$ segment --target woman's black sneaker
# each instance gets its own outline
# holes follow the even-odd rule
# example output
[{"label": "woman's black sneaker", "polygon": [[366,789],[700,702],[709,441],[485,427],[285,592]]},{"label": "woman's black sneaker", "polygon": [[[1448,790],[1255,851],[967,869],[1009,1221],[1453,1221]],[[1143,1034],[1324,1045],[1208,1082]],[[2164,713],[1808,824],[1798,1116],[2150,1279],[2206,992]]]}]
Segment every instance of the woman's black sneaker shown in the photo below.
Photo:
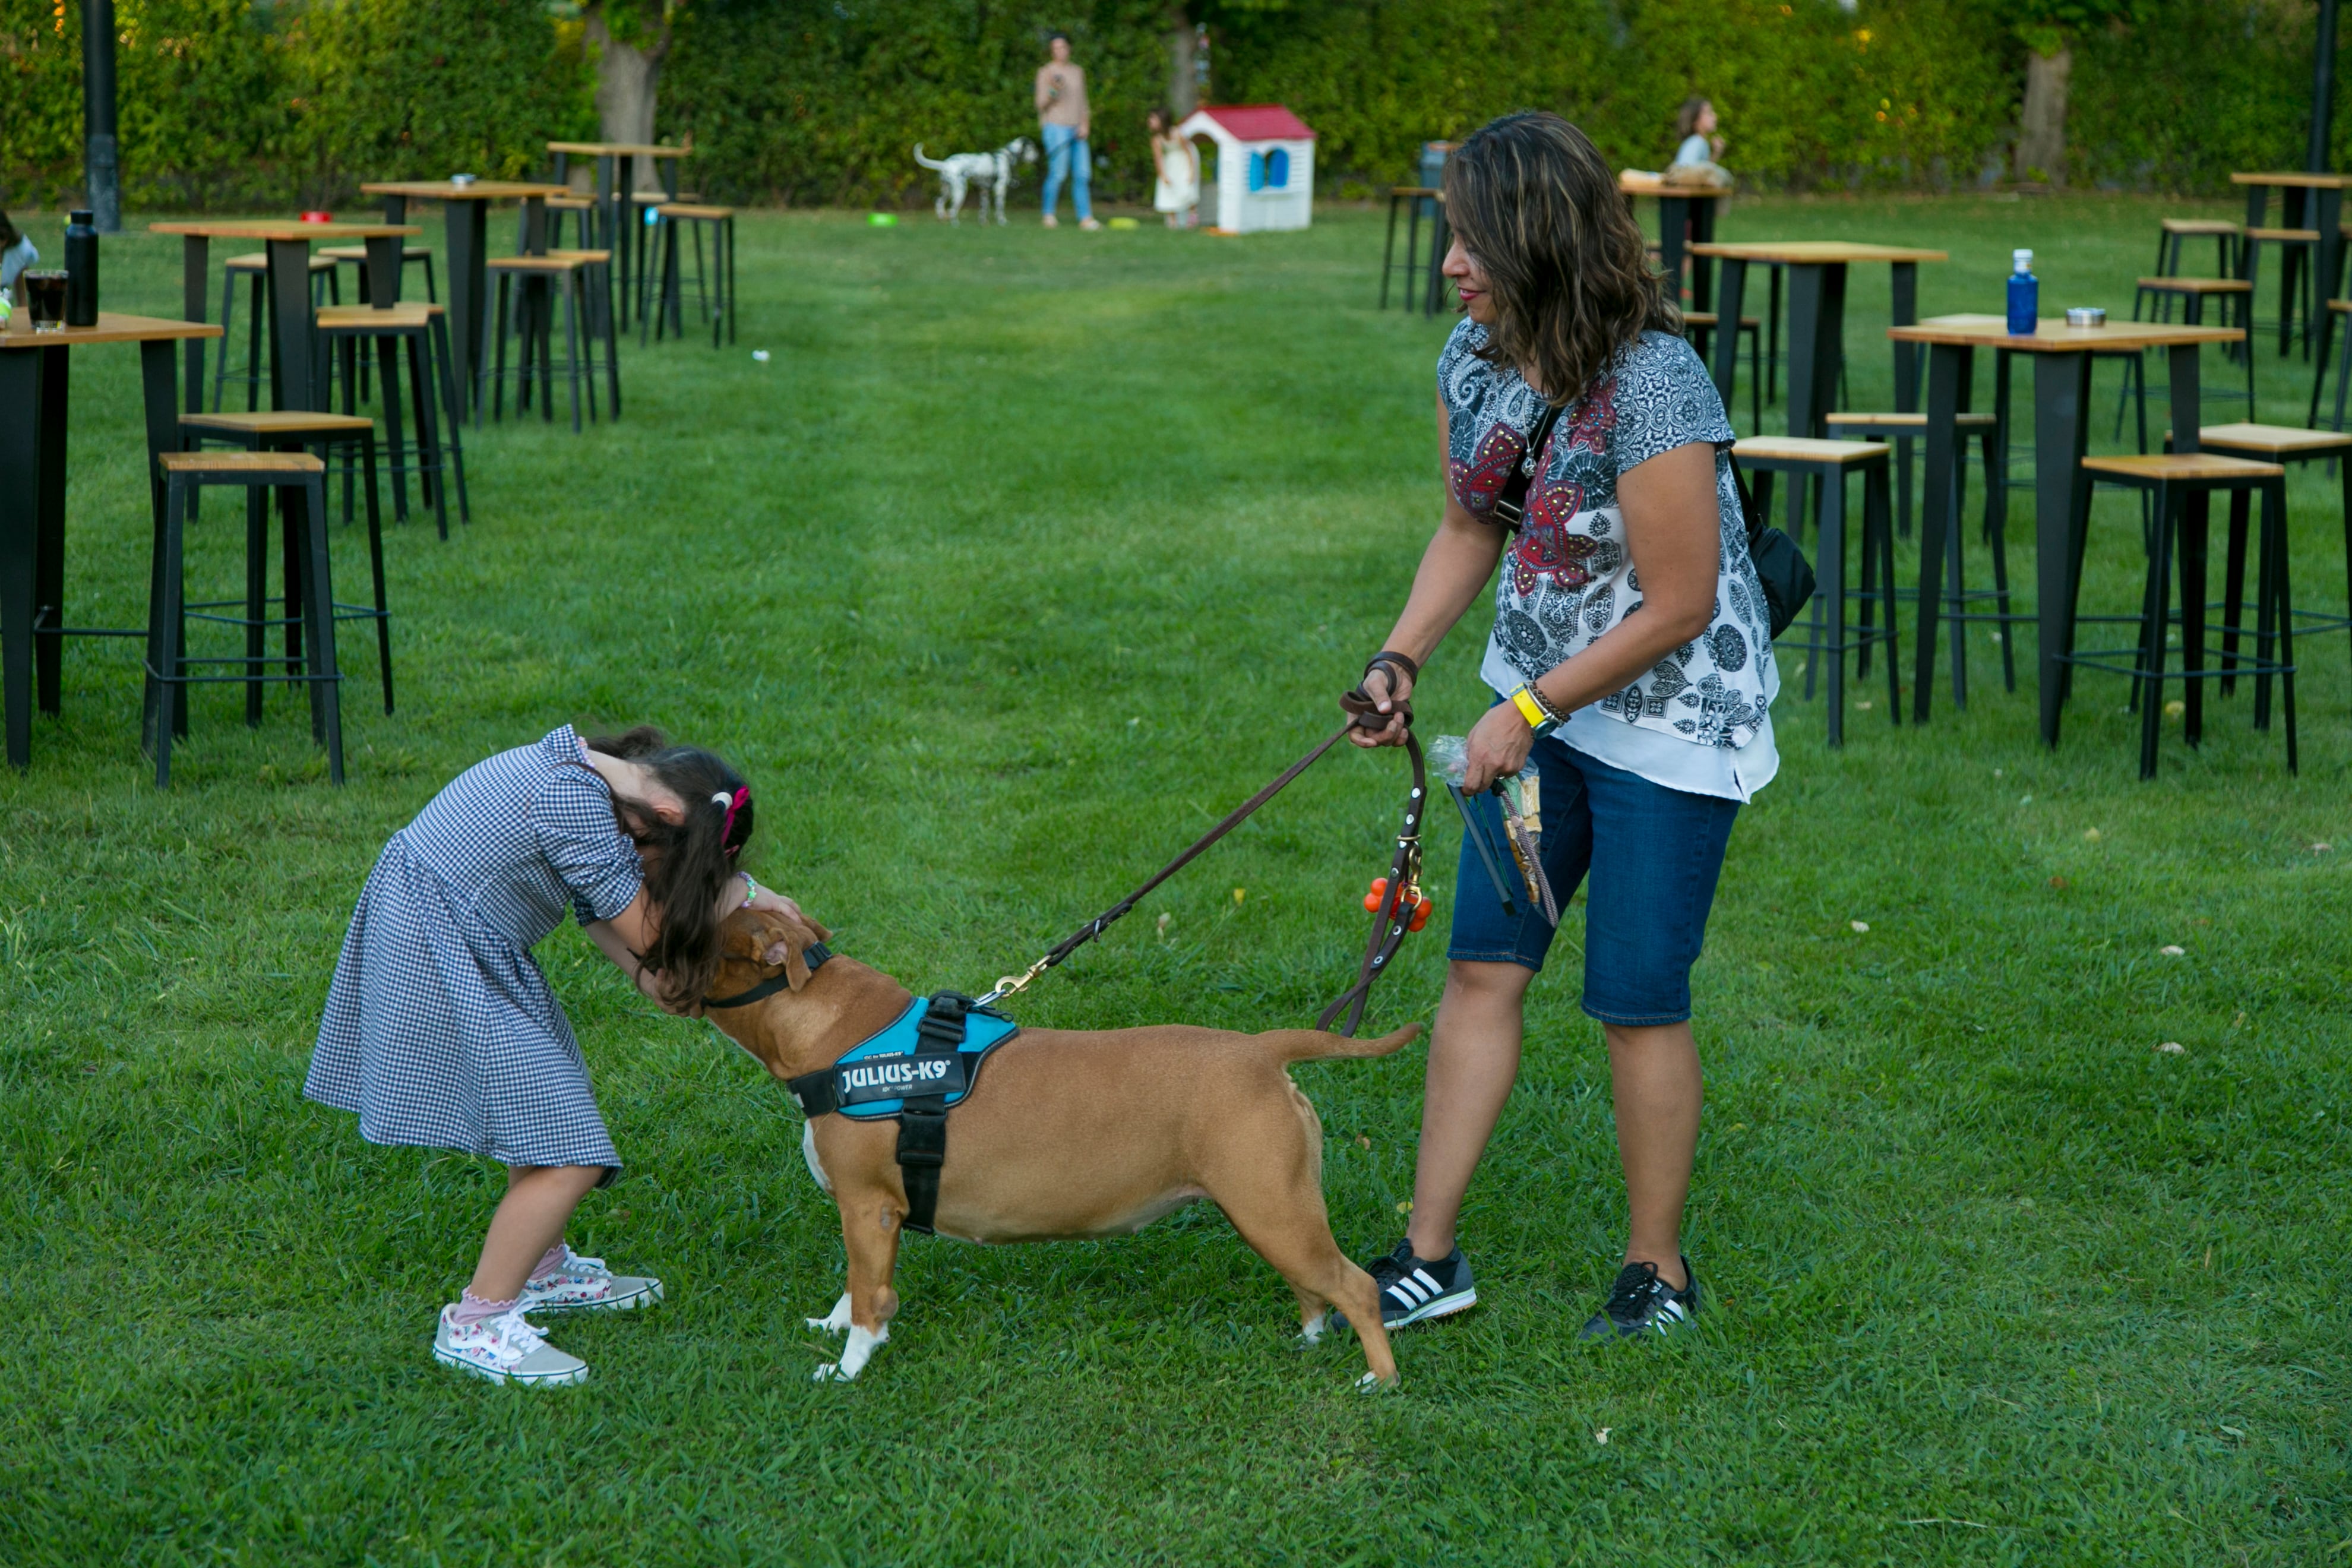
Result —
[{"label": "woman's black sneaker", "polygon": [[[1470,1269],[1458,1247],[1444,1259],[1432,1261],[1414,1257],[1409,1237],[1400,1242],[1391,1253],[1366,1264],[1380,1298],[1383,1327],[1391,1330],[1462,1311],[1475,1305],[1477,1298]],[[1334,1326],[1347,1327],[1345,1314],[1334,1311]]]},{"label": "woman's black sneaker", "polygon": [[1656,1265],[1645,1261],[1623,1267],[1603,1308],[1588,1321],[1580,1331],[1580,1340],[1630,1339],[1650,1334],[1665,1334],[1694,1325],[1700,1305],[1700,1288],[1686,1258],[1682,1260],[1687,1286],[1677,1291],[1659,1279]]}]

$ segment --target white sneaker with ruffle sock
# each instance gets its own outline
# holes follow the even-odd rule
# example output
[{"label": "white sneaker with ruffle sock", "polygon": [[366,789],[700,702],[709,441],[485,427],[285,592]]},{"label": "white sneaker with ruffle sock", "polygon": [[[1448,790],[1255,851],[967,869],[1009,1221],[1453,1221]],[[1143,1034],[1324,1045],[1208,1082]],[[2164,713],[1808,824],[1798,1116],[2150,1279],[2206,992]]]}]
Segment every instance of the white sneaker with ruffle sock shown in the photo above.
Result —
[{"label": "white sneaker with ruffle sock", "polygon": [[433,1351],[436,1360],[500,1384],[511,1382],[530,1386],[555,1386],[585,1383],[589,1369],[584,1362],[546,1343],[539,1329],[525,1321],[520,1305],[496,1318],[467,1323],[453,1321],[457,1303],[443,1309]]}]

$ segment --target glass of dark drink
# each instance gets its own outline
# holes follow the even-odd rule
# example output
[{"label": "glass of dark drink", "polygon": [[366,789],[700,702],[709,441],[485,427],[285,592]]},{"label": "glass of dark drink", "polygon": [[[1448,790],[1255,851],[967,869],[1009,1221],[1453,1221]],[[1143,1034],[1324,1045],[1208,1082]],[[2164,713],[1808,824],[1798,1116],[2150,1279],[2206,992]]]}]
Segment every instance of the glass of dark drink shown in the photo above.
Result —
[{"label": "glass of dark drink", "polygon": [[35,331],[62,331],[66,304],[68,275],[64,269],[28,269],[18,275],[26,296],[26,301]]}]

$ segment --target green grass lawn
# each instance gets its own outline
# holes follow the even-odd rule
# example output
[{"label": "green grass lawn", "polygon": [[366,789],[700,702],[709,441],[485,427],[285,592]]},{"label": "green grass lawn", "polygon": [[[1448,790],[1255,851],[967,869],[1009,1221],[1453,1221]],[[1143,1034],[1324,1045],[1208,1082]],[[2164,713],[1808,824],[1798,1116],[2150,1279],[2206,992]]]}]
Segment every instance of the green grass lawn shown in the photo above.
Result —
[{"label": "green grass lawn", "polygon": [[[1122,1241],[996,1250],[911,1240],[893,1340],[855,1386],[814,1385],[842,1251],[782,1092],[706,1025],[657,1016],[570,930],[541,954],[584,1041],[629,1176],[583,1205],[575,1245],[668,1280],[667,1305],[558,1335],[595,1369],[586,1389],[536,1396],[458,1377],[426,1353],[435,1311],[466,1279],[501,1174],[470,1158],[363,1144],[352,1120],[299,1097],[317,1015],[351,903],[383,839],[463,766],[569,721],[654,721],[736,758],[761,791],[753,868],[836,926],[837,946],[922,988],[979,989],[1111,900],[1335,723],[1334,698],[1385,633],[1436,512],[1430,387],[1444,322],[1373,311],[1380,217],[1334,209],[1306,235],[1250,237],[865,226],[851,214],[747,216],[741,343],[625,351],[628,418],[584,436],[515,422],[467,437],[476,522],[445,545],[415,523],[388,539],[401,710],[376,710],[373,653],[347,632],[349,787],[331,788],[290,691],[249,731],[234,689],[206,689],[164,795],[138,751],[136,656],[121,643],[69,648],[63,719],[37,721],[31,772],[0,773],[0,1561],[13,1563],[2329,1563],[2352,1536],[2344,1305],[2352,665],[2342,633],[2303,649],[2301,777],[2239,697],[2216,703],[2200,752],[2168,727],[2159,779],[2143,785],[2121,680],[2083,676],[2056,753],[2038,744],[2030,661],[2011,696],[1979,626],[1970,709],[1897,730],[1862,685],[1838,753],[1789,662],[1777,728],[1784,766],[1736,830],[1696,991],[1711,1093],[1688,1236],[1711,1309],[1690,1343],[1592,1351],[1572,1338],[1612,1276],[1623,1221],[1600,1033],[1577,1009],[1580,911],[1534,996],[1527,1068],[1464,1218],[1482,1307],[1398,1337],[1402,1393],[1360,1398],[1352,1341],[1297,1352],[1290,1291],[1206,1208]],[[1349,978],[1403,785],[1395,756],[1338,756],[1021,1003],[1035,1025],[1298,1026]],[[2034,247],[2049,307],[2096,301],[2125,316],[2163,205],[2084,199],[1746,203],[1725,237],[1849,237],[1948,247],[1920,276],[1923,311],[1997,310],[2011,247]],[[77,358],[68,604],[75,624],[137,624],[147,576],[134,351]],[[1387,1248],[1410,1195],[1422,1051],[1298,1071],[1324,1119],[1333,1226],[1353,1254]],[[1434,819],[1440,913],[1375,1002],[1378,1026],[1429,1016],[1438,994],[1458,824]],[[2307,604],[2341,603],[2343,529],[2330,484],[2294,480],[2294,570]],[[1854,403],[1891,406],[1885,268],[1856,269],[1849,335]],[[2129,609],[2141,560],[2131,502],[2100,501],[2085,607]],[[109,307],[173,312],[177,242],[108,241]],[[1427,733],[1472,721],[1480,619],[1446,646],[1420,698]],[[2308,371],[2263,353],[2264,414],[2299,424]],[[234,528],[208,515],[194,580],[227,592]],[[2009,549],[2030,597],[2032,493],[2018,491]],[[357,539],[337,535],[345,598],[364,580]]]}]

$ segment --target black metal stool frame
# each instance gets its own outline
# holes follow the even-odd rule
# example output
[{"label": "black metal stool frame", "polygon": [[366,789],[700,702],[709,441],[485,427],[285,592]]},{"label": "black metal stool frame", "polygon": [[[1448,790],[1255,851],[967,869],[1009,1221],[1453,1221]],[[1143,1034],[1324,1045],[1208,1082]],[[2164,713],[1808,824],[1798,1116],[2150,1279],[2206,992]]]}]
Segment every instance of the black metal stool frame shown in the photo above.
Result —
[{"label": "black metal stool frame", "polygon": [[[1776,472],[1792,474],[1790,534],[1801,538],[1804,479],[1814,478],[1815,567],[1817,582],[1807,638],[1801,642],[1780,642],[1775,647],[1806,651],[1805,698],[1812,699],[1818,667],[1826,656],[1827,744],[1834,748],[1843,744],[1844,654],[1857,653],[1856,679],[1868,679],[1871,648],[1885,642],[1890,723],[1901,724],[1898,643],[1893,589],[1895,583],[1888,453],[1850,461],[1741,456],[1742,469],[1754,475],[1752,492],[1760,521],[1769,523]],[[1861,603],[1860,626],[1848,639],[1844,589],[1845,481],[1857,469],[1864,477],[1863,555],[1860,588],[1852,596]],[[1874,609],[1884,606],[1885,626],[1874,626]]]},{"label": "black metal stool frame", "polygon": [[[331,780],[340,786],[345,780],[333,627],[335,616],[329,567],[323,465],[306,458],[304,466],[224,470],[172,470],[167,475],[164,526],[157,541],[157,599],[144,669],[158,696],[151,732],[158,788],[169,788],[173,734],[185,732],[185,689],[194,684],[263,681],[306,684],[310,694],[313,739],[327,748]],[[282,673],[257,673],[282,661],[274,656],[191,656],[186,649],[185,625],[191,606],[184,600],[184,532],[190,493],[209,484],[281,491],[281,504],[290,510],[299,495],[302,516],[299,524],[288,518],[299,559],[300,601],[298,619],[307,637],[307,654]],[[211,676],[188,674],[191,666],[232,665],[243,667],[242,673]]]},{"label": "black metal stool frame", "polygon": [[[413,471],[418,478],[421,502],[435,508],[439,539],[449,538],[447,479],[455,475],[461,522],[470,524],[470,507],[465,476],[455,365],[445,310],[428,315],[423,326],[396,325],[390,322],[340,322],[317,328],[322,355],[341,359],[344,414],[355,414],[353,364],[362,362],[362,340],[377,341],[384,423],[396,521],[408,521],[406,478]],[[414,463],[404,458],[409,447],[404,427],[399,363],[403,339],[407,347],[409,414],[416,430]]]},{"label": "black metal stool frame", "polygon": [[[2270,729],[2271,680],[2280,681],[2288,772],[2297,772],[2298,758],[2294,695],[2293,615],[2287,567],[2284,477],[2250,475],[2195,479],[2121,479],[2130,488],[2154,489],[2158,525],[2145,581],[2142,613],[2138,617],[2076,616],[2076,624],[2138,624],[2142,633],[2136,647],[2074,651],[2058,656],[2063,665],[2129,677],[2142,727],[2139,778],[2156,777],[2164,681],[2177,679],[2184,683],[2184,738],[2192,748],[2201,743],[2203,709],[2201,682],[2252,674],[2257,687],[2252,727],[2263,732]],[[2261,492],[2263,499],[2256,600],[2257,624],[2252,634],[2237,624],[2209,625],[2206,593],[2210,496],[2216,490]],[[2231,658],[2210,668],[2205,660],[2207,634],[2220,630],[2233,651],[2239,637],[2251,635],[2255,648],[2252,658]],[[2176,619],[2182,629],[2182,669],[2168,675],[2168,635]],[[2179,615],[2171,610],[2170,586],[2177,552],[2181,583]],[[2128,656],[2130,664],[2110,662]]]}]

